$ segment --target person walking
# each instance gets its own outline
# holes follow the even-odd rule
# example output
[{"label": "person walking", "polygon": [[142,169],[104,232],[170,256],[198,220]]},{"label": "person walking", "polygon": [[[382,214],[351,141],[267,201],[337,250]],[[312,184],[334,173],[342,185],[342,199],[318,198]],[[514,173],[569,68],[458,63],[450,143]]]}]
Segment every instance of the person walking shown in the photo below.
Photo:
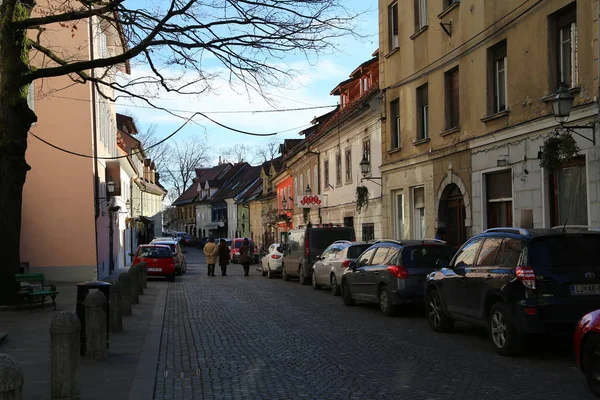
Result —
[{"label": "person walking", "polygon": [[241,259],[240,260],[244,270],[244,276],[249,276],[249,270],[251,257],[250,252],[250,247],[248,238],[244,238],[242,245],[240,249],[240,255]]},{"label": "person walking", "polygon": [[208,242],[204,247],[203,251],[206,257],[208,269],[207,276],[215,276],[214,271],[218,253],[218,248],[214,241],[214,238],[211,237]]},{"label": "person walking", "polygon": [[218,250],[219,264],[221,268],[222,276],[227,276],[226,271],[227,273],[227,265],[229,264],[230,260],[230,251],[224,239],[220,239],[219,245],[218,246]]}]

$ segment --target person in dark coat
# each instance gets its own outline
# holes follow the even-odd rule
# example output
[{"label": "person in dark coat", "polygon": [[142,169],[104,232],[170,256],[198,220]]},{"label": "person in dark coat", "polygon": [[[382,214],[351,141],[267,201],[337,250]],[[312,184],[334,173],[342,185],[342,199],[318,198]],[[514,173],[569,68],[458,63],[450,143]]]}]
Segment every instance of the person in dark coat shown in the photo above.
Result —
[{"label": "person in dark coat", "polygon": [[244,270],[244,276],[249,276],[249,269],[251,260],[250,247],[248,238],[244,238],[242,245],[240,249],[240,260]]},{"label": "person in dark coat", "polygon": [[226,271],[227,273],[227,265],[229,264],[230,260],[230,251],[224,239],[220,239],[219,245],[218,246],[218,250],[219,264],[221,268],[222,276],[227,276]]}]

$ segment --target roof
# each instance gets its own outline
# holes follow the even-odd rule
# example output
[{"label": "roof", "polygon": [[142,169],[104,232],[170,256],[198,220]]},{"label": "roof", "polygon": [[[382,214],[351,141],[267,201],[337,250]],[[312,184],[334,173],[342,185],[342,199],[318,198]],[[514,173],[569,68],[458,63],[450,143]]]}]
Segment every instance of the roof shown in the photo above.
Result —
[{"label": "roof", "polygon": [[175,206],[189,204],[193,202],[197,198],[199,194],[198,189],[198,183],[195,179],[190,186],[171,204]]},{"label": "roof", "polygon": [[254,184],[254,181],[260,177],[261,166],[251,166],[246,163],[240,165],[243,167],[234,175],[231,178],[217,193],[211,200],[216,202],[231,198],[235,198],[239,194],[248,188],[248,186]]},{"label": "roof", "polygon": [[240,203],[248,202],[257,199],[262,193],[262,180],[258,177],[247,189],[247,190],[241,193],[236,197],[236,201]]},{"label": "roof", "polygon": [[135,134],[139,133],[132,117],[125,115],[117,113],[116,118],[117,128],[129,134]]}]

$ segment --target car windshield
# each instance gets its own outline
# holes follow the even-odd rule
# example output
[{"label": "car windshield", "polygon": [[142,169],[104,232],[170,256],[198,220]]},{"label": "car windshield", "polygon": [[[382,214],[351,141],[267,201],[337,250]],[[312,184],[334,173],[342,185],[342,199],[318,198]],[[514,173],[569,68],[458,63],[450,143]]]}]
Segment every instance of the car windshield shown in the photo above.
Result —
[{"label": "car windshield", "polygon": [[138,257],[143,258],[168,258],[172,257],[172,252],[168,248],[162,247],[143,247],[139,249]]},{"label": "car windshield", "polygon": [[170,246],[169,247],[174,254],[176,254],[177,253],[175,244],[171,243],[155,243],[158,244],[166,246]]},{"label": "car windshield", "polygon": [[361,254],[371,246],[371,244],[362,244],[358,245],[353,245],[348,247],[347,258],[350,259],[357,259],[360,254]]},{"label": "car windshield", "polygon": [[407,246],[402,251],[402,266],[410,268],[435,268],[438,259],[450,260],[454,256],[455,251],[452,247],[444,245],[419,245],[415,246]]},{"label": "car windshield", "polygon": [[548,236],[538,238],[532,241],[529,247],[528,257],[531,263],[535,266],[540,265],[558,268],[562,267],[600,265],[600,235],[560,235],[558,236]]}]

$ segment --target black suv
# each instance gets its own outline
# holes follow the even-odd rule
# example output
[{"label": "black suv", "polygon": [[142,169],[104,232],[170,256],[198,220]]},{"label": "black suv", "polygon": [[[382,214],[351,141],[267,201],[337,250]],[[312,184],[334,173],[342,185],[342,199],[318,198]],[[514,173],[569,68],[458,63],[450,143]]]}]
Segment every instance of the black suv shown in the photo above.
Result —
[{"label": "black suv", "polygon": [[381,240],[376,242],[358,257],[356,262],[350,262],[348,269],[342,274],[342,297],[345,305],[354,305],[355,301],[360,301],[378,304],[385,316],[393,316],[398,305],[424,303],[423,289],[427,275],[436,269],[436,261],[441,258],[451,259],[455,250],[440,240],[409,240],[405,241],[387,240]]},{"label": "black suv", "polygon": [[591,228],[562,226],[550,229],[493,228],[473,237],[462,246],[451,261],[440,259],[437,265],[442,268],[428,275],[426,286],[426,306],[427,316],[432,329],[439,332],[452,329],[455,319],[486,326],[497,352],[503,356],[518,353],[522,348],[524,335],[541,333],[572,334],[579,319],[588,312],[600,308],[600,232]]}]

